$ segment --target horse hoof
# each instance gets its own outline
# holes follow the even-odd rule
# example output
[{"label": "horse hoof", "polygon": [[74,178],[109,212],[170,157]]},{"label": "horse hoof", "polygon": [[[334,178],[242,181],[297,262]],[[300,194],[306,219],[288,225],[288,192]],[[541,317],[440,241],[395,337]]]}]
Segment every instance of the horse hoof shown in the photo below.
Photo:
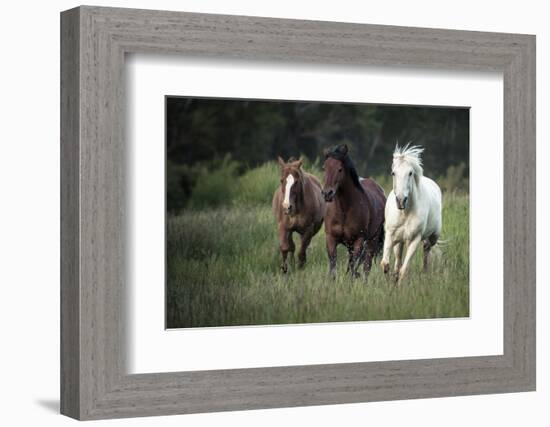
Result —
[{"label": "horse hoof", "polygon": [[389,272],[389,264],[387,263],[382,263],[382,269],[384,274],[388,274]]},{"label": "horse hoof", "polygon": [[285,265],[281,265],[281,267],[280,267],[283,274],[287,274],[288,270],[287,266]]}]

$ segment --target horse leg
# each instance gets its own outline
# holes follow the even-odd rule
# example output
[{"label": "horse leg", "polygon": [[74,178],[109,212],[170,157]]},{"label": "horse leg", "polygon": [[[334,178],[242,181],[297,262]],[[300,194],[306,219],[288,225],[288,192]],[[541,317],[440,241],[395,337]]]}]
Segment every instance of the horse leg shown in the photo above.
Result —
[{"label": "horse leg", "polygon": [[351,246],[347,246],[348,252],[348,265],[346,271],[346,273],[348,273],[352,270],[354,261],[353,252],[353,247]]},{"label": "horse leg", "polygon": [[311,228],[310,228],[305,231],[303,235],[301,235],[301,243],[300,250],[298,256],[298,268],[302,268],[305,264],[306,260],[306,255],[307,249],[313,237],[314,233],[313,229]]},{"label": "horse leg", "polygon": [[390,267],[389,268],[391,250],[394,245],[394,243],[391,234],[386,230],[384,241],[383,252],[383,256],[380,264],[382,269],[384,273],[385,274],[389,273]]},{"label": "horse leg", "polygon": [[351,273],[352,277],[357,278],[359,275],[357,269],[360,263],[364,259],[365,242],[365,238],[358,238],[353,245],[353,258],[351,264]]},{"label": "horse leg", "polygon": [[395,259],[394,270],[397,274],[401,266],[403,247],[404,246],[402,242],[397,242],[393,248],[394,255]]},{"label": "horse leg", "polygon": [[288,230],[281,226],[279,230],[280,250],[282,255],[282,260],[281,269],[284,274],[288,272],[287,258],[289,251],[293,260],[294,247],[294,243],[292,237],[292,232]]},{"label": "horse leg", "polygon": [[438,237],[436,234],[433,234],[428,237],[428,239],[423,242],[423,270],[426,271],[428,270],[428,264],[430,252],[433,246],[437,243]]},{"label": "horse leg", "polygon": [[429,254],[431,250],[432,245],[427,241],[424,241],[423,244],[423,270],[425,273],[428,269],[428,266]]},{"label": "horse leg", "polygon": [[408,245],[406,250],[406,254],[402,265],[399,270],[398,279],[398,284],[401,284],[402,282],[408,267],[408,265],[418,246],[421,241],[421,236],[419,233],[414,239],[410,241]]},{"label": "horse leg", "polygon": [[329,260],[329,273],[332,278],[335,278],[336,272],[336,268],[337,252],[336,248],[337,246],[337,242],[335,238],[331,235],[327,233],[326,239],[326,243],[327,253]]},{"label": "horse leg", "polygon": [[291,231],[290,230],[288,239],[289,247],[289,254],[291,267],[294,269],[295,263],[295,256],[294,258],[295,250],[295,244],[293,240],[293,232]]},{"label": "horse leg", "polygon": [[363,266],[365,275],[365,280],[367,279],[371,269],[372,265],[372,260],[379,250],[379,245],[378,238],[375,238],[367,243],[366,249],[366,253]]}]

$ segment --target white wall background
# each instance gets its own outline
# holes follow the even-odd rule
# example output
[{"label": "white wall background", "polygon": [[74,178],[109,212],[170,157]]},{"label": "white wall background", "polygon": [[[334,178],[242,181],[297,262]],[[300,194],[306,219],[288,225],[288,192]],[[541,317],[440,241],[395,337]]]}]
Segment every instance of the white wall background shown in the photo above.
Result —
[{"label": "white wall background", "polygon": [[[1,425],[68,425],[72,420],[58,415],[59,349],[59,11],[76,6],[78,2],[57,0],[48,2],[5,2],[2,6],[0,88],[0,277],[1,290],[0,307],[1,342],[0,361],[3,371],[0,377]],[[550,277],[542,268],[550,253],[542,241],[549,235],[549,226],[542,221],[549,208],[549,167],[543,168],[543,159],[550,154],[548,122],[543,121],[550,116],[548,80],[550,73],[550,28],[544,2],[528,0],[520,2],[462,0],[458,2],[427,1],[362,2],[347,0],[332,2],[284,0],[262,1],[253,0],[125,1],[94,1],[100,5],[278,17],[477,30],[529,33],[537,35],[538,206],[538,392],[526,393],[298,408],[109,421],[110,425],[130,426],[159,425],[215,426],[298,425],[354,425],[461,426],[487,424],[502,426],[530,425],[543,426],[550,422],[550,372],[548,365],[550,307],[549,292],[544,286]]]}]

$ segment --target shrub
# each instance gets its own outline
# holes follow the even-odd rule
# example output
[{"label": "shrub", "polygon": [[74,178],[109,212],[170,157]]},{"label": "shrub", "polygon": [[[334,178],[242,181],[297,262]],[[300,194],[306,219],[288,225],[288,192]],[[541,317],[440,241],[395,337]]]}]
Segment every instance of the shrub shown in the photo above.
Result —
[{"label": "shrub", "polygon": [[199,209],[207,207],[216,207],[230,204],[237,192],[238,182],[237,178],[238,162],[233,161],[228,154],[217,167],[208,168],[203,166],[199,173],[188,204],[189,208],[194,209]]},{"label": "shrub", "polygon": [[194,186],[200,171],[200,168],[196,166],[180,165],[172,162],[168,160],[166,166],[167,210],[172,214],[178,214],[185,206]]},{"label": "shrub", "polygon": [[267,162],[259,167],[247,170],[243,175],[238,178],[238,190],[235,196],[234,203],[241,205],[270,205],[273,194],[279,184],[280,176],[279,165],[275,162]]}]

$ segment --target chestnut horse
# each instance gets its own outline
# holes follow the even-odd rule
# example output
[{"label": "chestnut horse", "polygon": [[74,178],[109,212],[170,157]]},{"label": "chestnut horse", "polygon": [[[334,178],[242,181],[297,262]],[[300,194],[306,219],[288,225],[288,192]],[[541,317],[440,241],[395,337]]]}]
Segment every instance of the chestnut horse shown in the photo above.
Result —
[{"label": "chestnut horse", "polygon": [[293,240],[293,232],[297,232],[301,237],[301,245],[298,256],[298,267],[303,267],[306,261],[306,252],[312,238],[319,230],[323,222],[325,203],[321,192],[322,188],[318,178],[302,170],[302,160],[296,160],[290,159],[287,164],[280,156],[278,160],[281,171],[281,184],[274,193],[272,201],[272,209],[278,224],[278,233],[282,258],[281,270],[285,273],[288,271],[287,258],[288,253],[293,261],[295,248]]},{"label": "chestnut horse", "polygon": [[325,150],[324,175],[324,186],[323,193],[327,206],[324,219],[325,225],[327,251],[329,260],[330,274],[335,275],[337,252],[337,245],[342,244],[346,246],[349,256],[348,269],[354,278],[358,276],[357,269],[362,261],[364,265],[365,279],[371,268],[373,257],[381,251],[384,239],[384,210],[386,199],[383,189],[373,180],[369,178],[360,178],[348,153],[348,146],[340,145],[333,148]]}]

